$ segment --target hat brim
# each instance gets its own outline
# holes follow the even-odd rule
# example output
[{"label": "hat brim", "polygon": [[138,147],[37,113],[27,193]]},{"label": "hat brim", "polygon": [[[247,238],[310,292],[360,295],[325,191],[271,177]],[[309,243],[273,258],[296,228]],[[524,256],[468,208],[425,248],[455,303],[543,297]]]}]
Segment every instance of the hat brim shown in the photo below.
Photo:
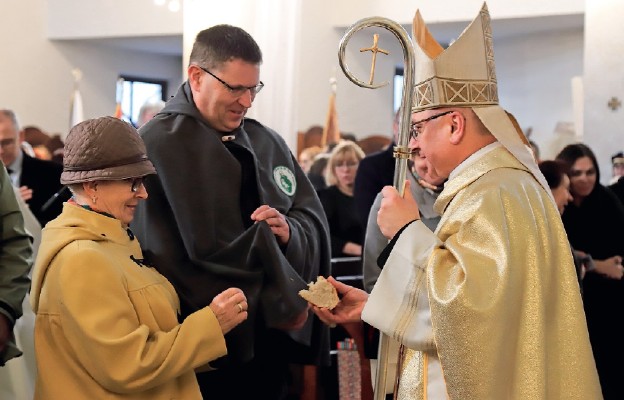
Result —
[{"label": "hat brim", "polygon": [[144,160],[136,163],[103,169],[84,171],[63,171],[61,175],[60,182],[65,185],[100,180],[120,180],[144,176],[152,174],[156,174],[156,170],[150,160]]}]

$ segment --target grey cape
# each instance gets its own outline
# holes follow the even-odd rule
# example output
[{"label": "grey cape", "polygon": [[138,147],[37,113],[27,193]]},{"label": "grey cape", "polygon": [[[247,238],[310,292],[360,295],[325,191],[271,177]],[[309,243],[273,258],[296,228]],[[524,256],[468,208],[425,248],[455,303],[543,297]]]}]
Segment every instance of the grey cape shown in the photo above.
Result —
[{"label": "grey cape", "polygon": [[[187,81],[161,112],[139,130],[146,144],[148,156],[155,166],[158,174],[146,177],[145,183],[150,198],[140,204],[131,227],[139,238],[147,261],[169,279],[177,290],[182,304],[182,317],[210,303],[215,295],[232,286],[241,288],[249,300],[249,319],[226,335],[228,353],[227,362],[237,364],[250,360],[254,353],[254,337],[258,330],[269,330],[293,319],[307,308],[307,303],[297,293],[318,276],[330,274],[330,255],[327,222],[318,197],[282,138],[275,132],[252,119],[245,119],[239,128],[226,134],[236,136],[226,147],[220,133],[210,127],[195,108]],[[328,359],[329,333],[316,318],[309,317],[303,330],[287,332],[291,340],[285,346],[294,362],[325,364]],[[267,204],[285,215],[290,228],[290,240],[286,246],[280,246],[266,222],[254,223],[250,220],[251,210],[262,204]]]}]

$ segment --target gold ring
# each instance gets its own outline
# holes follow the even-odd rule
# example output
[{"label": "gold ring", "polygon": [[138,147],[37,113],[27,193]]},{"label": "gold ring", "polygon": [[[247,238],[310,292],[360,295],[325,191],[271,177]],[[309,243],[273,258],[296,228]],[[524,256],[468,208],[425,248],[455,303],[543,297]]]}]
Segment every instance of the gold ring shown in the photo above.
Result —
[{"label": "gold ring", "polygon": [[239,313],[242,313],[243,312],[243,308],[240,303],[237,303],[237,305],[239,309]]}]

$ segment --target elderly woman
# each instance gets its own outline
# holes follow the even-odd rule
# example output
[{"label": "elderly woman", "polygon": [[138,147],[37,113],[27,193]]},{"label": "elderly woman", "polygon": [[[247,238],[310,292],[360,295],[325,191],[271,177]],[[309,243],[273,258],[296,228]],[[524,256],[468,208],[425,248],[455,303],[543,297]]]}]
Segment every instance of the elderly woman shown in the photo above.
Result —
[{"label": "elderly woman", "polygon": [[329,157],[325,179],[328,187],[319,191],[319,197],[328,219],[330,229],[332,257],[362,256],[362,244],[364,237],[364,229],[361,224],[356,213],[353,195],[353,189],[355,177],[360,160],[365,157],[363,151],[354,141],[342,141],[334,147]]},{"label": "elderly woman", "polygon": [[31,303],[36,314],[35,331],[35,346],[38,370],[35,399],[202,399],[193,370],[227,354],[224,335],[247,318],[247,298],[240,289],[229,288],[216,296],[210,305],[190,315],[180,324],[178,320],[179,299],[170,283],[151,266],[144,263],[139,243],[129,228],[137,204],[148,196],[142,180],[146,175],[156,173],[152,163],[147,159],[145,147],[136,130],[126,123],[110,116],[83,122],[73,127],[67,138],[61,183],[68,185],[74,197],[65,204],[61,215],[46,225],[34,270],[31,294]]}]

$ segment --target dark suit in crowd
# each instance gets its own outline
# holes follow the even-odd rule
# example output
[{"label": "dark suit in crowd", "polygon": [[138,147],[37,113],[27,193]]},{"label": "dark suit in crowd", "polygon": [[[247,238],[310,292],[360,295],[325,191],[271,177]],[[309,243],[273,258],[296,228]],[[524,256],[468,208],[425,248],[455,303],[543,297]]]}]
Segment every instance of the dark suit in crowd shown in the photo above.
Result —
[{"label": "dark suit in crowd", "polygon": [[71,197],[69,190],[64,190],[52,204],[46,209],[42,211],[42,206],[64,186],[60,182],[60,176],[63,169],[62,165],[50,161],[34,158],[24,153],[23,155],[22,168],[20,179],[19,186],[26,186],[33,190],[33,196],[27,202],[31,210],[42,226],[59,215],[62,209],[62,203]]}]

